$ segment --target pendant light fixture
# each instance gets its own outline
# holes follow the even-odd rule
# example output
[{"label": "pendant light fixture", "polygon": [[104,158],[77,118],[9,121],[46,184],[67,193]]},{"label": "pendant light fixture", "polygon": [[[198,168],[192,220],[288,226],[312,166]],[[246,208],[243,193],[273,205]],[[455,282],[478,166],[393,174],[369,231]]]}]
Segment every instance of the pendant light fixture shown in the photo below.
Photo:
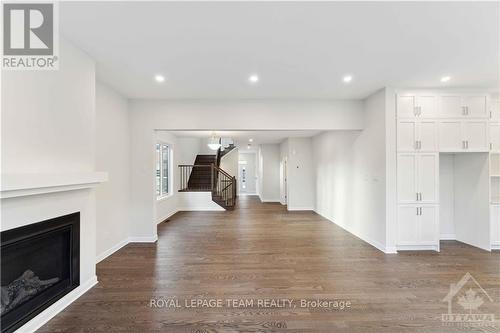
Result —
[{"label": "pendant light fixture", "polygon": [[212,135],[208,142],[208,145],[209,149],[214,150],[218,150],[221,146],[221,144],[219,142],[219,138],[216,137],[216,133],[214,132],[212,132]]}]

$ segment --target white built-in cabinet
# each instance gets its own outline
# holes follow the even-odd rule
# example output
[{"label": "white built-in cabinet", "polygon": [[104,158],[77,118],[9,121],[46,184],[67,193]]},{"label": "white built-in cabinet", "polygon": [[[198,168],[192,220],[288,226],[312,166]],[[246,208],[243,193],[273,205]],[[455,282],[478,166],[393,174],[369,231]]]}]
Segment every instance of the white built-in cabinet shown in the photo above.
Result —
[{"label": "white built-in cabinet", "polygon": [[405,119],[398,121],[398,136],[397,140],[399,152],[433,152],[438,150],[438,122],[434,120],[417,120]]},{"label": "white built-in cabinet", "polygon": [[500,152],[500,122],[491,122],[490,125],[489,136],[490,134],[490,150],[493,152]]},{"label": "white built-in cabinet", "polygon": [[398,244],[403,250],[404,248],[413,249],[417,246],[422,249],[439,249],[439,207],[436,205],[398,205]]},{"label": "white built-in cabinet", "polygon": [[491,120],[496,121],[500,121],[500,100],[494,99],[490,101],[490,116]]},{"label": "white built-in cabinet", "polygon": [[[432,249],[438,251],[440,235],[439,226],[439,153],[458,153],[500,151],[500,101],[489,101],[488,94],[474,93],[455,93],[401,92],[396,95],[397,119],[397,167],[398,231],[397,248],[401,250],[408,249]],[[498,235],[492,237],[492,242],[498,242],[500,248],[500,204],[492,207],[492,230],[498,230]],[[498,182],[498,192],[500,197],[500,176]]]},{"label": "white built-in cabinet", "polygon": [[465,94],[467,95],[459,94],[441,94],[439,97],[439,118],[489,118],[489,112],[487,106],[487,95],[475,94],[477,95]]},{"label": "white built-in cabinet", "polygon": [[448,120],[440,120],[438,129],[439,135],[439,146],[438,151],[443,152],[488,152],[490,148],[488,121],[479,119],[463,120],[452,119]]},{"label": "white built-in cabinet", "polygon": [[399,119],[404,118],[431,118],[437,116],[437,96],[430,94],[399,94],[397,101],[397,116]]},{"label": "white built-in cabinet", "polygon": [[424,203],[437,203],[439,200],[439,188],[438,184],[439,178],[439,155],[436,153],[422,153],[418,154],[410,153],[402,153],[398,155],[398,177],[398,199],[399,203],[404,204],[413,203],[417,204]]}]

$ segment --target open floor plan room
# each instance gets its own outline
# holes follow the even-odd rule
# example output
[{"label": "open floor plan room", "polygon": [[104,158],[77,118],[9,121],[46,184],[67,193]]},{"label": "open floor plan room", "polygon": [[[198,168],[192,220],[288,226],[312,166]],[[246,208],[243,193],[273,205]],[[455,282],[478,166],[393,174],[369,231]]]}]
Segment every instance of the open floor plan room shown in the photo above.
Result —
[{"label": "open floor plan room", "polygon": [[1,333],[56,332],[382,332],[500,332],[500,2],[296,2],[58,1],[2,2],[3,44],[1,84],[1,156],[0,209]]}]

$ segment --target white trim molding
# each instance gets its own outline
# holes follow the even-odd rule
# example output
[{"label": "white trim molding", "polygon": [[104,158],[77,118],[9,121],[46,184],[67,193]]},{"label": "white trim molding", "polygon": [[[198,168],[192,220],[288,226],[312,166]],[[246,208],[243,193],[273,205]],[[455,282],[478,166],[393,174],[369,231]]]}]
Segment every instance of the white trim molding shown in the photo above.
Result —
[{"label": "white trim molding", "polygon": [[89,188],[95,187],[99,184],[108,180],[108,174],[105,172],[89,172],[87,173],[61,174],[5,174],[1,176],[0,199],[8,198],[51,193]]},{"label": "white trim molding", "polygon": [[168,213],[163,217],[157,220],[157,225],[163,222],[168,219],[174,215],[178,212],[180,211],[177,209],[175,209],[175,210],[169,213]]},{"label": "white trim molding", "polygon": [[158,235],[156,234],[157,235],[149,236],[130,237],[129,236],[128,242],[131,243],[153,243],[157,241],[158,239]]},{"label": "white trim molding", "polygon": [[98,283],[97,276],[93,276],[83,283],[78,287],[57,301],[38,315],[17,330],[17,332],[28,333],[34,332],[50,320],[93,287]]},{"label": "white trim molding", "polygon": [[106,250],[97,256],[96,260],[96,264],[100,262],[108,257],[128,244],[129,244],[129,238],[126,238],[118,243],[107,250]]},{"label": "white trim molding", "polygon": [[456,235],[454,234],[441,234],[440,236],[440,240],[456,240]]},{"label": "white trim molding", "polygon": [[[288,206],[287,209],[289,211],[315,211],[315,208],[313,207],[292,207]],[[282,204],[283,206],[283,203]]]}]

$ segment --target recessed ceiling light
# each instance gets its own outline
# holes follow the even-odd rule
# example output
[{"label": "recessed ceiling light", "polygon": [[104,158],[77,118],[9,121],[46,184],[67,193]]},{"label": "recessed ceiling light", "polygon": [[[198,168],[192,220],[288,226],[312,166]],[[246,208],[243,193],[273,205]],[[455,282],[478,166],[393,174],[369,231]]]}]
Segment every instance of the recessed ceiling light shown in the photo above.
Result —
[{"label": "recessed ceiling light", "polygon": [[163,75],[157,74],[154,78],[156,82],[161,83],[163,83],[165,81],[165,77]]},{"label": "recessed ceiling light", "polygon": [[255,74],[253,74],[249,76],[248,80],[249,82],[254,84],[258,82],[259,80],[259,76]]},{"label": "recessed ceiling light", "polygon": [[352,81],[353,77],[350,75],[345,75],[343,78],[343,82],[348,83],[350,83]]},{"label": "recessed ceiling light", "polygon": [[444,83],[450,81],[451,77],[449,76],[444,76],[439,80]]},{"label": "recessed ceiling light", "polygon": [[251,138],[250,137],[249,142],[253,142],[253,138]]}]

